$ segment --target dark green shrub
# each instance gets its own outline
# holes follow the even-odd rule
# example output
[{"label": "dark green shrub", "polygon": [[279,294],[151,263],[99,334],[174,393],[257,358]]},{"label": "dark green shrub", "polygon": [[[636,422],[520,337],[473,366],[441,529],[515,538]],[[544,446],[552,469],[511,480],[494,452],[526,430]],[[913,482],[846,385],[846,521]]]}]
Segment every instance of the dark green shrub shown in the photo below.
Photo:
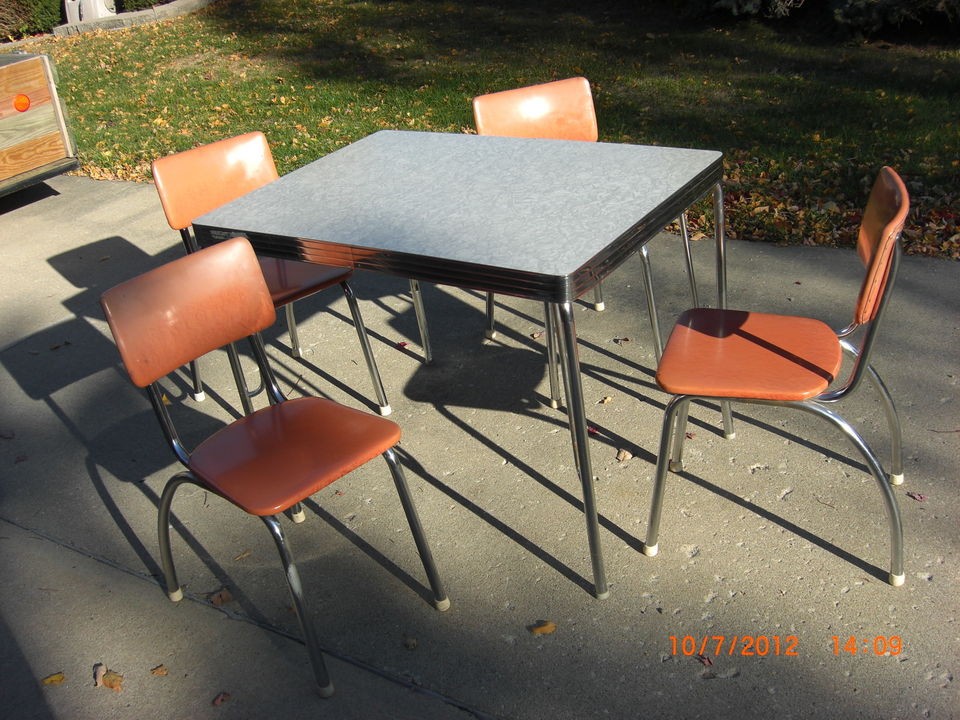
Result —
[{"label": "dark green shrub", "polygon": [[3,0],[0,4],[0,38],[7,39],[15,39],[29,35],[49,32],[62,21],[60,0]]},{"label": "dark green shrub", "polygon": [[726,10],[735,15],[760,15],[778,18],[788,16],[792,9],[799,7],[803,4],[804,0],[714,0],[711,9]]},{"label": "dark green shrub", "polygon": [[924,33],[929,32],[937,36],[960,36],[960,0],[830,0],[826,2],[820,0],[697,0],[677,0],[686,16],[695,17],[718,13],[737,17],[750,16],[787,21],[793,25],[802,25],[805,20],[818,23],[821,31],[828,25],[851,35],[868,36],[905,30]]},{"label": "dark green shrub", "polygon": [[898,28],[904,24],[945,23],[955,29],[960,29],[960,0],[833,0],[834,17],[838,22],[857,34],[872,35],[887,29]]},{"label": "dark green shrub", "polygon": [[31,13],[31,25],[28,29],[28,33],[44,33],[49,32],[56,26],[62,22],[61,4],[60,0],[24,0],[25,4]]},{"label": "dark green shrub", "polygon": [[13,39],[19,37],[22,33],[24,28],[28,25],[29,13],[24,5],[18,0],[8,0],[0,4],[0,40]]},{"label": "dark green shrub", "polygon": [[157,5],[162,5],[172,0],[115,0],[117,12],[131,12],[150,8]]},{"label": "dark green shrub", "polygon": [[146,9],[153,6],[155,4],[154,0],[116,0],[116,9],[118,13],[123,12],[131,12]]}]

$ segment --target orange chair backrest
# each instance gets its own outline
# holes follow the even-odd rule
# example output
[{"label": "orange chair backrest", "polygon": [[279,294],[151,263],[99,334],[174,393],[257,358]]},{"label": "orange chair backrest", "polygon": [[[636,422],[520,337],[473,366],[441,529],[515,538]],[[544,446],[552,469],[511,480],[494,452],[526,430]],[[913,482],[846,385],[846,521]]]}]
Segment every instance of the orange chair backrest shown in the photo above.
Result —
[{"label": "orange chair backrest", "polygon": [[477,134],[485,135],[589,141],[594,142],[599,138],[594,103],[589,83],[583,76],[478,96],[472,101]]},{"label": "orange chair backrest", "polygon": [[101,303],[125,367],[135,385],[145,387],[193,359],[271,326],[275,320],[275,310],[255,253],[246,238],[234,238],[175,260],[125,282],[103,293]]},{"label": "orange chair backrest", "polygon": [[909,196],[903,181],[893,169],[885,166],[881,169],[870,194],[859,230],[857,252],[867,271],[858,299],[854,321],[860,324],[872,321],[875,317],[888,284],[893,258],[909,209]]},{"label": "orange chair backrest", "polygon": [[195,219],[229,202],[278,178],[278,173],[267,141],[262,132],[251,132],[157,159],[152,163],[152,173],[168,223],[174,230],[182,230],[190,226]]}]

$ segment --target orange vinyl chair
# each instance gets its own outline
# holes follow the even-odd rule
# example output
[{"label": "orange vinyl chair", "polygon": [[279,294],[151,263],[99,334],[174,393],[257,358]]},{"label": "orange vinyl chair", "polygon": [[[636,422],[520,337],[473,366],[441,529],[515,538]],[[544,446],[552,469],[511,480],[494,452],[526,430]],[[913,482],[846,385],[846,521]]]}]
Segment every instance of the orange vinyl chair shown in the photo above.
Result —
[{"label": "orange vinyl chair", "polygon": [[[180,233],[187,253],[197,250],[196,241],[190,231],[194,219],[279,178],[267,140],[262,132],[251,132],[157,159],[152,163],[152,174],[168,224]],[[391,411],[355,295],[348,283],[353,269],[326,266],[261,256],[260,264],[275,306],[284,307],[293,356],[300,357],[301,351],[293,309],[294,301],[339,284],[347,300],[382,415],[389,415]],[[231,347],[230,356],[245,412],[250,412],[252,408],[235,351]],[[195,362],[192,366],[195,396],[202,398],[202,386]]]},{"label": "orange vinyl chair", "polygon": [[[597,142],[598,128],[591,86],[586,78],[576,77],[567,79],[487,94],[473,98],[473,108],[476,130],[479,135],[488,135]],[[648,308],[653,335],[655,356],[659,361],[662,351],[662,340],[652,287],[652,278],[648,248],[644,244],[639,252],[642,263]],[[678,220],[685,251],[687,272],[694,306],[699,305],[685,212]],[[555,346],[555,341],[548,346],[552,403],[555,407],[559,399],[555,353],[549,349]],[[495,336],[494,309],[494,295],[487,293],[487,336],[491,338]],[[601,312],[604,308],[602,289],[599,284],[595,289],[593,308]],[[550,313],[546,312],[547,330],[551,330]]]},{"label": "orange vinyl chair", "polygon": [[[903,482],[901,429],[892,398],[869,359],[896,274],[900,253],[899,240],[909,209],[909,196],[901,179],[892,168],[883,167],[872,189],[859,231],[858,254],[867,269],[850,325],[837,332],[816,319],[728,309],[691,309],[681,315],[665,347],[656,378],[661,388],[674,396],[665,408],[647,536],[643,550],[649,556],[657,555],[660,518],[668,468],[676,473],[682,470],[682,450],[691,399],[729,400],[794,408],[822,417],[842,432],[863,457],[880,490],[889,525],[891,540],[890,584],[897,586],[904,583],[901,518],[892,486]],[[891,434],[891,472],[888,477],[877,457],[858,432],[831,406],[854,392],[867,375],[880,396]],[[839,378],[844,352],[854,360],[843,378]]]},{"label": "orange vinyl chair", "polygon": [[[346,407],[329,400],[310,397],[285,400],[270,369],[259,332],[275,323],[275,305],[249,241],[237,237],[191,254],[114,287],[100,299],[124,365],[134,385],[145,388],[175,457],[187,468],[167,481],[159,503],[158,522],[160,553],[168,596],[175,601],[182,599],[170,548],[170,508],[176,489],[187,482],[219,495],[251,515],[259,516],[267,526],[278,549],[302,629],[320,694],[328,697],[333,690],[304,599],[300,579],[277,515],[292,508],[294,521],[303,521],[302,501],[380,454],[387,460],[431,587],[435,607],[444,611],[449,605],[400,465],[393,449],[400,439],[400,428],[392,421]],[[164,401],[159,381],[187,361],[248,336],[272,404],[226,425],[189,452],[181,441]]]}]

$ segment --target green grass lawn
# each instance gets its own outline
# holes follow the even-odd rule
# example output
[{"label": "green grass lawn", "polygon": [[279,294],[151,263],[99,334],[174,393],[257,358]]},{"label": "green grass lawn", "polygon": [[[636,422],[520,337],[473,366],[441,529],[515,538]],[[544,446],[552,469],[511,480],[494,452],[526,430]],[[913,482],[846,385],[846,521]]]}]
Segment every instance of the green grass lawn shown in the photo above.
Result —
[{"label": "green grass lawn", "polygon": [[[34,40],[16,49],[50,54],[58,65],[60,91],[77,141],[83,173],[100,178],[149,180],[149,165],[154,157],[253,129],[265,131],[283,173],[380,129],[388,128],[472,132],[471,98],[481,93],[575,75],[589,77],[595,92],[601,140],[719,149],[725,153],[728,232],[734,237],[772,242],[851,245],[869,185],[881,164],[893,165],[906,179],[915,207],[905,234],[907,251],[960,259],[960,45],[852,41],[755,21],[716,21],[679,16],[672,2],[597,0],[545,2],[541,0],[222,0],[193,15],[131,29]],[[692,217],[708,233],[709,214],[705,206]]]}]

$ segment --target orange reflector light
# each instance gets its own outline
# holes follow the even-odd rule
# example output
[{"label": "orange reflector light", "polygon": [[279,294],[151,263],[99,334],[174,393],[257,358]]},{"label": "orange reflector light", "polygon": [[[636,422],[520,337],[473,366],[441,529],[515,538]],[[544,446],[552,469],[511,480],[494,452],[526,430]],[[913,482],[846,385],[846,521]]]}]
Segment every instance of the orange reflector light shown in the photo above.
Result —
[{"label": "orange reflector light", "polygon": [[13,104],[15,109],[19,112],[24,112],[29,109],[31,102],[30,97],[24,94],[19,94],[15,96]]}]

